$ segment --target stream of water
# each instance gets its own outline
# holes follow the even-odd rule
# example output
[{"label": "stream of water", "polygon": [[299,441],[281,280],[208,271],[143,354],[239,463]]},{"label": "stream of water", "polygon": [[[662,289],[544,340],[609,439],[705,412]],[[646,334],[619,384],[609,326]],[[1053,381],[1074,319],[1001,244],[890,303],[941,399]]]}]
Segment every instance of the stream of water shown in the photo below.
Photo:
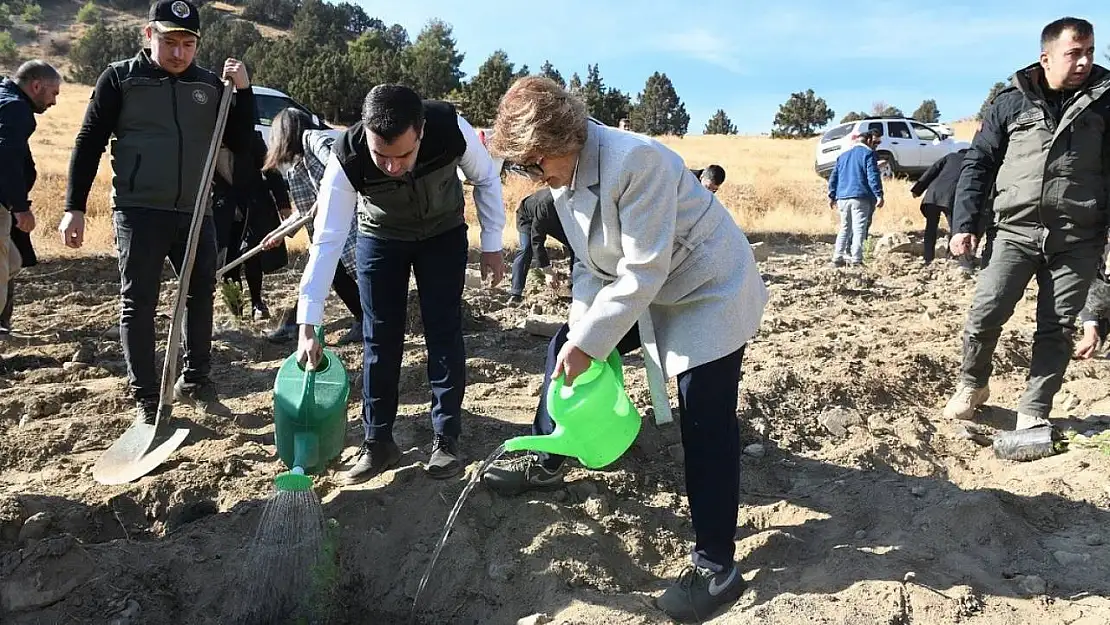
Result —
[{"label": "stream of water", "polygon": [[491,465],[506,452],[503,444],[495,449],[472,475],[470,480],[464,488],[447,518],[442,534],[434,550],[430,561],[424,574],[421,579],[414,597],[412,609],[410,615],[410,625],[415,623],[419,599],[429,580],[439,556],[447,540],[459,513],[469,495],[482,476]]}]

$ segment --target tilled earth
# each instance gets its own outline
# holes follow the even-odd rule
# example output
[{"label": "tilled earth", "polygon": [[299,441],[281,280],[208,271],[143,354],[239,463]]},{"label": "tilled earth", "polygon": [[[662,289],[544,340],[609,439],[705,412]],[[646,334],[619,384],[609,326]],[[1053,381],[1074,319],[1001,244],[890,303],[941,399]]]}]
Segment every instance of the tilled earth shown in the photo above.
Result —
[{"label": "tilled earth", "polygon": [[[957,372],[962,322],[974,285],[945,260],[923,268],[919,258],[895,254],[878,258],[864,269],[829,270],[827,243],[776,238],[761,268],[772,294],[761,332],[747,352],[740,410],[744,453],[737,556],[749,588],[738,603],[709,622],[725,624],[1106,624],[1110,615],[1110,456],[1076,449],[1031,463],[1004,462],[939,413]],[[232,606],[242,602],[242,563],[281,464],[275,456],[271,412],[273,375],[294,346],[265,341],[268,324],[233,321],[220,302],[213,374],[235,415],[231,419],[175,409],[193,430],[185,445],[156,471],[131,485],[108,487],[93,482],[90,467],[132,419],[121,349],[111,330],[118,320],[118,277],[112,257],[46,262],[20,278],[15,335],[4,343],[0,388],[0,623],[232,623]],[[606,471],[571,470],[564,490],[504,500],[479,487],[464,509],[419,606],[419,623],[499,624],[541,614],[529,622],[641,624],[667,622],[650,603],[687,564],[691,537],[677,426],[654,427],[640,357],[625,360],[630,393],[646,419],[633,449]],[[338,478],[362,439],[358,400],[349,405],[348,446],[330,474],[315,481],[326,516],[337,521],[338,570],[331,598],[308,621],[337,623],[403,623],[446,516],[467,478],[435,482],[422,475],[431,439],[423,341],[413,333],[406,343],[396,437],[405,453],[401,466],[361,486],[342,488]],[[468,287],[465,307],[468,378],[462,444],[472,471],[500,442],[527,429],[539,391],[546,341],[520,327],[529,314],[564,315],[567,304],[532,280],[524,307],[506,307],[504,291]],[[1030,355],[1034,286],[999,342],[992,399],[979,416],[976,431],[1011,430]],[[1061,425],[1084,432],[1105,429],[1110,421],[1110,367],[1101,360],[1072,363],[1056,406]],[[292,268],[266,278],[273,311],[292,303],[298,275]],[[359,397],[361,345],[337,347],[351,373],[352,395]],[[337,300],[329,306],[329,339],[336,340],[350,323]],[[159,336],[166,335],[173,280],[167,272]],[[410,329],[419,328],[415,291],[410,294]]]}]

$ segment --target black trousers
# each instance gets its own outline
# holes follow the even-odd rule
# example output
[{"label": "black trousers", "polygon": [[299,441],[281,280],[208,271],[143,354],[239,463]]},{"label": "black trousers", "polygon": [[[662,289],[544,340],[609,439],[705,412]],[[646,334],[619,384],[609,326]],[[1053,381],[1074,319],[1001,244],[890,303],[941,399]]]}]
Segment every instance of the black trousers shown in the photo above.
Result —
[{"label": "black trousers", "polygon": [[[121,303],[120,334],[131,390],[137,401],[156,406],[159,399],[161,371],[155,364],[155,319],[164,261],[168,257],[175,272],[180,274],[192,218],[190,213],[138,208],[117,210],[113,213],[121,284]],[[202,225],[186,301],[184,325],[184,368],[182,374],[188,383],[205,382],[210,374],[210,362],[216,263],[217,259],[215,230],[211,218],[205,216]]]},{"label": "black trousers", "polygon": [[[735,553],[734,539],[739,505],[741,451],[739,441],[739,426],[736,413],[744,347],[726,356],[678,374],[679,416],[685,460],[686,487],[695,534],[694,564],[717,571],[726,570],[732,566]],[[532,430],[535,435],[547,435],[554,431],[555,424],[546,406],[546,395],[559,351],[566,342],[570,326],[564,325],[548,345],[545,375]],[[638,328],[634,326],[618,344],[617,349],[623,355],[640,347]],[[544,465],[550,469],[557,468],[566,457],[540,454]]]}]

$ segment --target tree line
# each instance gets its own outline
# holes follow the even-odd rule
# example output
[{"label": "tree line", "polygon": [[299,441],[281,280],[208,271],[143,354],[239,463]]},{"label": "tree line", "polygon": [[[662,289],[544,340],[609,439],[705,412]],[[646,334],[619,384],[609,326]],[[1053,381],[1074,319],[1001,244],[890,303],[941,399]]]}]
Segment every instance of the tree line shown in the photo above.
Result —
[{"label": "tree line", "polygon": [[[458,106],[475,126],[491,126],[500,98],[516,78],[531,73],[527,64],[516,66],[502,49],[492,53],[479,67],[475,75],[468,78],[460,68],[464,59],[450,25],[438,19],[429,20],[413,41],[404,27],[369,16],[360,6],[347,2],[334,4],[318,0],[246,0],[241,19],[205,4],[200,8],[205,37],[198,49],[197,64],[217,69],[229,55],[245,61],[255,83],[281,90],[333,122],[350,123],[359,118],[363,95],[375,85],[385,83],[407,84],[427,98],[449,100]],[[686,135],[691,120],[668,75],[657,71],[647,78],[643,90],[634,96],[606,84],[596,63],[587,66],[584,80],[576,71],[567,79],[547,60],[538,71],[580,95],[594,118],[611,126],[627,118],[632,130],[651,135]],[[90,13],[88,19],[95,22],[70,50],[73,79],[90,85],[109,63],[133,56],[141,43],[140,28],[106,25]],[[255,23],[288,29],[287,36],[264,38]],[[708,125],[723,132],[736,131],[722,111]],[[130,9],[148,0],[108,0],[115,8]]]}]

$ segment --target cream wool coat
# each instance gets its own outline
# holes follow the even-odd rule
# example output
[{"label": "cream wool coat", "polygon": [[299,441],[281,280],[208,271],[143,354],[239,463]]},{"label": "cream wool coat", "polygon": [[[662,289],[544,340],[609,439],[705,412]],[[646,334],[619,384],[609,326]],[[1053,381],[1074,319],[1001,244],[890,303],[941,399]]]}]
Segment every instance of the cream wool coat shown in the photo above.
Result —
[{"label": "cream wool coat", "polygon": [[[577,260],[573,270],[569,341],[595,359],[604,359],[638,320],[648,362],[660,367],[667,378],[733,353],[755,336],[769,296],[747,239],[715,195],[701,185],[676,152],[647,137],[610,128],[591,120],[572,182],[565,188],[553,190],[557,212]],[[656,380],[652,390],[656,401],[667,393]]]}]

